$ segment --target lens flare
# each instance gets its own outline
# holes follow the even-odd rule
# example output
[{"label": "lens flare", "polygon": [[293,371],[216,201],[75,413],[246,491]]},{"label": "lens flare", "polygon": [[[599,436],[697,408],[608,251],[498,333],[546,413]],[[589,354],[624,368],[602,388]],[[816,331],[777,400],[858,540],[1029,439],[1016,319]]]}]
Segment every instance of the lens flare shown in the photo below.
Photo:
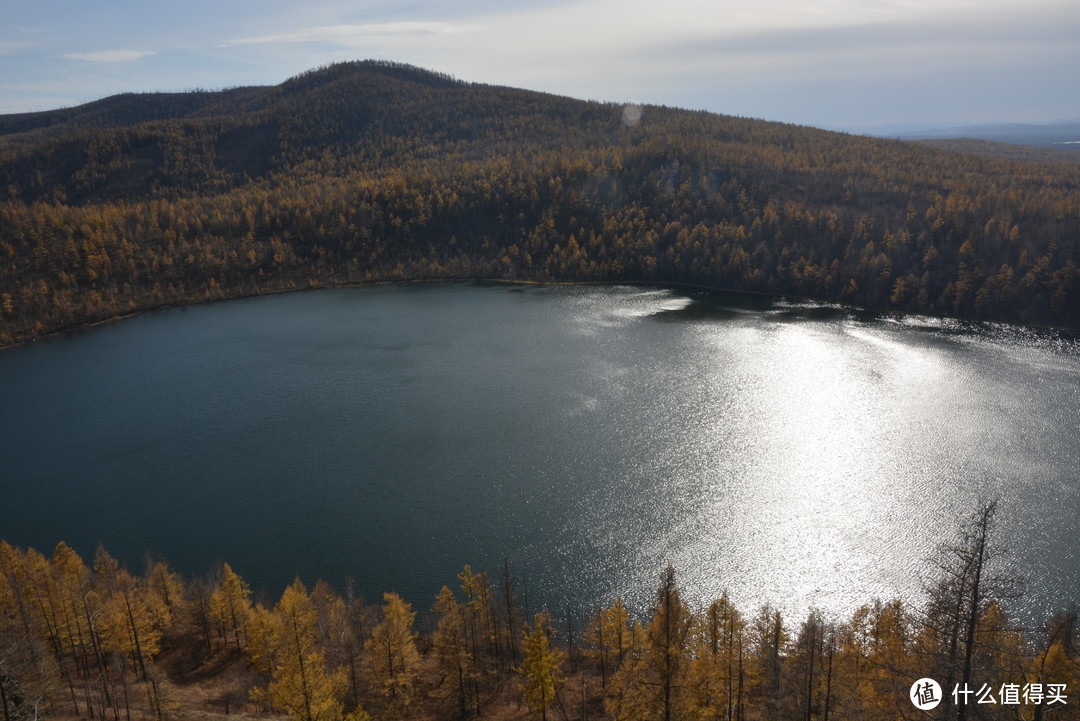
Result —
[{"label": "lens flare", "polygon": [[632,128],[639,124],[643,111],[642,105],[630,103],[624,106],[622,113],[622,122],[628,127]]}]

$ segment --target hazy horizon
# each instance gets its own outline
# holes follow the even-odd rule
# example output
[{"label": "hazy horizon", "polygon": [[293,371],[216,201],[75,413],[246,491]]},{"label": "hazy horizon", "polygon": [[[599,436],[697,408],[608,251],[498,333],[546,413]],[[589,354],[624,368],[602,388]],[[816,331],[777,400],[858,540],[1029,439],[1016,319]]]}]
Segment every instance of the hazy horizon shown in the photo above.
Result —
[{"label": "hazy horizon", "polygon": [[[840,126],[806,123],[791,120],[781,121],[835,131],[874,136],[899,136],[969,129],[1044,128],[1051,129],[1061,126],[1080,125],[1080,116],[1073,118],[1058,118],[1025,122],[951,122],[928,120],[900,123],[888,123],[852,126]],[[242,86],[235,84],[218,87],[200,87],[169,89],[144,89],[122,90],[95,98],[38,110],[6,112],[0,110],[0,115],[17,115],[23,113],[47,112],[77,107],[128,93],[150,93],[218,92]],[[270,87],[289,80],[293,75],[276,82],[251,84],[251,87]],[[441,72],[438,68],[416,66],[423,70]],[[342,62],[373,60],[356,58],[337,61]],[[533,91],[537,89],[509,85],[525,91]],[[481,82],[463,78],[455,78],[464,82]],[[758,119],[769,121],[778,119],[759,117]],[[646,100],[643,104],[664,105],[661,103],[651,103]],[[583,100],[595,100],[592,98],[577,98]],[[723,114],[723,111],[707,110]]]},{"label": "hazy horizon", "polygon": [[321,1],[301,8],[276,0],[150,6],[126,0],[91,6],[67,0],[44,0],[8,7],[0,41],[0,114],[31,112],[73,106],[123,92],[178,91],[275,84],[306,70],[338,61],[374,58],[409,63],[470,81],[510,86],[593,100],[658,104],[858,132],[914,124],[933,127],[1002,123],[1035,123],[1080,117],[1080,100],[1072,70],[1080,63],[1080,6],[1060,0],[1034,0],[1021,8],[1003,0],[974,4],[966,0],[826,0],[814,3],[766,0],[753,6],[685,0],[662,4],[605,0],[526,1],[507,8],[491,0],[469,0],[449,6],[425,0],[403,3]]}]

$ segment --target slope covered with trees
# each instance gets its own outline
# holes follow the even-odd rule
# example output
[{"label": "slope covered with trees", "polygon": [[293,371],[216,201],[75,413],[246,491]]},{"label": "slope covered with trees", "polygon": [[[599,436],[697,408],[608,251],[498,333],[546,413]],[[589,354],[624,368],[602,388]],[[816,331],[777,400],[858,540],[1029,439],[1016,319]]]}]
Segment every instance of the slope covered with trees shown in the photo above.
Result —
[{"label": "slope covered with trees", "polygon": [[1073,150],[1007,143],[974,138],[953,138],[949,139],[928,139],[911,141],[935,148],[982,155],[1009,160],[1045,162],[1080,162],[1080,152]]},{"label": "slope covered with trees", "polygon": [[329,66],[272,87],[183,94],[124,95],[68,110],[0,118],[0,345],[153,307],[269,292],[361,282],[446,278],[683,283],[796,295],[881,309],[1080,327],[1080,164],[1018,162],[775,123],[660,107],[631,108],[461,82],[442,75],[390,63],[360,62]]},{"label": "slope covered with trees", "polygon": [[[582,634],[569,619],[554,620],[545,609],[530,616],[506,567],[496,581],[465,566],[453,587],[443,587],[421,624],[416,618],[427,610],[388,592],[380,605],[367,605],[348,590],[341,595],[321,581],[309,590],[298,579],[274,602],[252,591],[228,564],[207,578],[186,581],[160,560],[150,561],[142,577],[131,574],[102,549],[89,567],[64,543],[49,557],[0,543],[0,715],[6,721],[47,714],[107,721],[204,717],[216,712],[279,713],[303,721],[382,719],[612,719],[623,721],[693,719],[753,720],[1076,719],[1080,684],[1080,647],[1074,611],[1047,618],[1041,628],[1020,629],[1005,610],[1023,608],[1014,579],[1001,575],[993,532],[993,503],[976,510],[932,560],[925,598],[871,601],[844,618],[826,618],[819,610],[793,621],[769,605],[747,614],[725,595],[697,609],[684,599],[673,569],[663,572],[650,607],[633,614],[617,599],[592,614]],[[938,707],[927,712],[915,708],[910,695],[915,681],[929,677],[941,684]]]}]

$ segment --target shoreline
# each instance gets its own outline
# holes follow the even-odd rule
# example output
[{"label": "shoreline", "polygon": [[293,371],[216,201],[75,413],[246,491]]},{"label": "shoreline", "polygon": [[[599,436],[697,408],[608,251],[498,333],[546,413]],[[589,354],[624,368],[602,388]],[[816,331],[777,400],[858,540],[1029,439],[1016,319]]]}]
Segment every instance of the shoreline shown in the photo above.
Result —
[{"label": "shoreline", "polygon": [[214,299],[160,304],[94,321],[72,325],[19,341],[0,345],[0,353],[42,340],[127,320],[154,312],[252,298],[322,290],[372,287],[392,285],[410,285],[448,283],[471,283],[500,285],[543,286],[619,286],[650,287],[687,290],[711,293],[727,293],[777,299],[789,299],[843,309],[855,313],[863,313],[886,317],[917,317],[994,326],[1009,326],[1064,333],[1080,333],[1080,328],[967,318],[962,316],[938,315],[895,310],[880,310],[796,294],[738,289],[711,285],[678,281],[610,280],[571,281],[514,279],[478,277],[445,277],[441,278],[416,278],[334,283],[298,288],[288,288],[230,295]]}]

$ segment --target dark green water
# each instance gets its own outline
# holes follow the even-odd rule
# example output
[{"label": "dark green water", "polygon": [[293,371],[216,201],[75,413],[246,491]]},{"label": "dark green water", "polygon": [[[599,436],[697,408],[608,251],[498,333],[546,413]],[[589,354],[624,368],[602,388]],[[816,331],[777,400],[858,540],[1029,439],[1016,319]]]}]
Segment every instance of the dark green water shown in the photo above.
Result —
[{"label": "dark green water", "polygon": [[320,291],[237,301],[152,314],[0,353],[0,538],[47,551],[63,538],[89,558],[98,542],[138,569],[145,550],[160,554],[185,573],[204,573],[220,558],[274,597],[297,573],[307,581],[353,577],[370,599],[394,589],[423,610],[464,564],[495,570],[505,555],[527,583],[530,599],[585,608],[621,595],[643,606],[665,564],[674,564],[691,599],[703,603],[727,588],[747,613],[768,600],[796,614],[813,605],[839,614],[875,597],[917,596],[926,557],[979,498],[1001,497],[1000,539],[1011,549],[1007,567],[1029,579],[1029,605],[1038,612],[1080,600],[1080,342],[1062,334],[929,320],[858,317],[837,309],[637,288],[523,288],[439,285]]}]

